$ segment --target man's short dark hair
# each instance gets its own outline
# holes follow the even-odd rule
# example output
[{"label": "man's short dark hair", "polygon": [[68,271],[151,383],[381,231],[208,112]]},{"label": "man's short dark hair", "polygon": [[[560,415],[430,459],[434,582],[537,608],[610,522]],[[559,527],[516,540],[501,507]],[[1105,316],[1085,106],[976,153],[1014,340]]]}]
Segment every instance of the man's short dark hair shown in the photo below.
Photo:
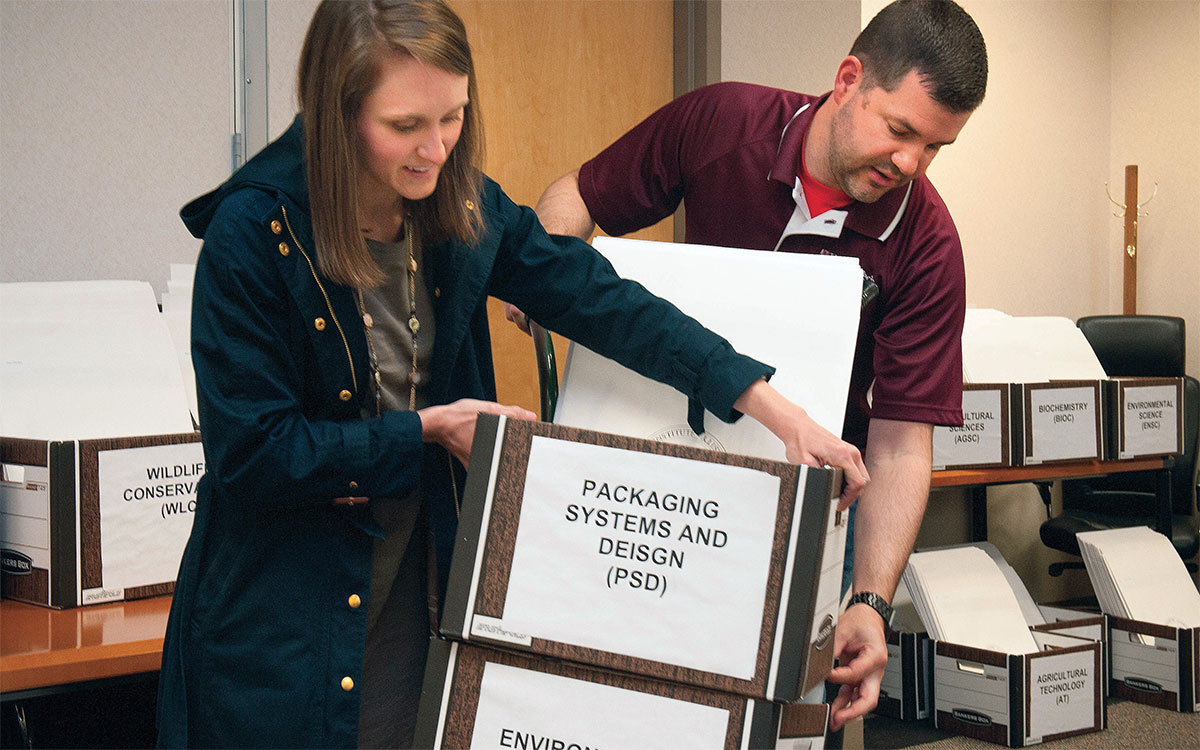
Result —
[{"label": "man's short dark hair", "polygon": [[987,82],[987,54],[983,37],[973,19],[958,5],[950,0],[898,0],[880,11],[859,35],[849,52],[863,63],[864,83],[869,87],[875,84],[891,92],[912,70],[916,70],[934,100],[955,113],[974,111],[983,100]]}]

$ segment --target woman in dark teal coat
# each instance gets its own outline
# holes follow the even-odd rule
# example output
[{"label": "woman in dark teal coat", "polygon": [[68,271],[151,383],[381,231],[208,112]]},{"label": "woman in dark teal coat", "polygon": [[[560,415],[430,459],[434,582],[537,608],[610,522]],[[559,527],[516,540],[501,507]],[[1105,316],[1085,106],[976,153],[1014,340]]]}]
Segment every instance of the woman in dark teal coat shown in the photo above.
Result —
[{"label": "woman in dark teal coat", "polygon": [[181,564],[163,655],[159,702],[159,745],[317,747],[406,746],[410,740],[427,640],[446,581],[475,417],[480,410],[532,419],[526,410],[496,404],[486,308],[488,294],[515,304],[545,326],[677,389],[725,420],[749,413],[781,436],[793,461],[842,465],[850,479],[847,492],[856,495],[867,475],[855,449],[821,429],[766,384],[772,368],[735,353],[727,343],[640,286],[619,279],[606,261],[579,240],[546,235],[530,209],[516,206],[479,169],[483,141],[470,53],[462,23],[440,0],[333,0],[317,9],[302,51],[299,80],[302,117],[221,187],[187,205],[181,215],[192,234],[204,240],[195,277],[192,340],[207,472],[200,485],[193,530]]}]

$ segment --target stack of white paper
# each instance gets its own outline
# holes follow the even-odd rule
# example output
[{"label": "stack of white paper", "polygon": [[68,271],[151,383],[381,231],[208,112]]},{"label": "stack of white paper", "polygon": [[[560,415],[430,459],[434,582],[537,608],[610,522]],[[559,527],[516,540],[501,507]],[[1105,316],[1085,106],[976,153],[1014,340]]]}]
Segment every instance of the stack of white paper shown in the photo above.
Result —
[{"label": "stack of white paper", "polygon": [[36,282],[0,284],[0,344],[3,360],[0,370],[0,435],[34,439],[87,439],[191,432],[193,428],[175,349],[149,283],[131,281],[84,281],[76,282]]},{"label": "stack of white paper", "polygon": [[190,347],[190,327],[192,290],[195,268],[194,264],[174,264],[170,266],[171,274],[167,284],[167,291],[161,295],[162,313],[166,321],[175,349],[192,417],[195,422],[199,423],[196,386]]},{"label": "stack of white paper", "polygon": [[[783,395],[805,408],[815,421],[835,434],[841,434],[858,326],[863,274],[855,258],[803,255],[597,237],[594,246],[611,261],[620,275],[637,281],[731,342],[736,350],[778,368],[770,383]],[[786,461],[783,443],[758,423],[747,418],[729,426],[710,414],[705,415],[706,434],[699,438],[687,427],[687,398],[669,387],[643,377],[574,343],[569,353],[555,416],[556,423],[640,437],[663,440]]]},{"label": "stack of white paper", "polygon": [[936,640],[1010,654],[1034,653],[1039,650],[1008,580],[988,553],[976,547],[968,546],[913,553],[902,577],[921,620],[930,636]]},{"label": "stack of white paper", "polygon": [[975,383],[1022,383],[1070,380],[1103,379],[1107,377],[1087,339],[1070,319],[1059,317],[1015,317],[996,310],[984,309],[967,309],[962,341],[963,351],[964,381]]},{"label": "stack of white paper", "polygon": [[1102,611],[1108,614],[1170,627],[1189,628],[1200,626],[1200,594],[1170,540],[1165,536],[1149,528],[1143,526],[1078,533],[1077,538],[1084,561]]}]

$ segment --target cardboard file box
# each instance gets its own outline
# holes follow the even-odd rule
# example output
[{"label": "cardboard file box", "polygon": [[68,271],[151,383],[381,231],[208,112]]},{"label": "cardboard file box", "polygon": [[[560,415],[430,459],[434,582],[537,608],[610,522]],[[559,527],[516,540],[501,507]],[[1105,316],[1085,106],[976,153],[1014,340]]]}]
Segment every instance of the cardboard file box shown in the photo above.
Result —
[{"label": "cardboard file box", "polygon": [[1200,712],[1200,628],[1174,628],[1109,615],[1107,619],[1109,631],[1111,694],[1128,700],[1181,712]]},{"label": "cardboard file box", "polygon": [[[544,657],[433,639],[431,643],[413,747],[436,748],[494,747],[507,748],[594,748],[639,747],[688,750],[695,748],[772,748],[777,744],[781,708],[778,704],[559,661]],[[788,725],[789,734],[797,736],[807,728],[793,721]],[[803,706],[811,713],[827,712],[828,706]],[[823,714],[818,737],[824,740]]]},{"label": "cardboard file box", "polygon": [[1049,629],[1033,631],[1034,639],[1043,650],[1037,653],[1016,655],[934,641],[934,725],[940,729],[1011,747],[1021,747],[1102,729],[1106,726],[1106,713],[1101,687],[1101,643],[1055,632]]},{"label": "cardboard file box", "polygon": [[928,720],[932,701],[933,652],[932,643],[927,634],[889,630],[887,634],[888,659],[880,686],[880,696],[874,713],[905,721]]},{"label": "cardboard file box", "polygon": [[839,472],[555,425],[479,416],[441,631],[449,638],[526,650],[561,659],[768,700],[793,701],[821,683],[831,667],[847,519],[835,509],[841,480]]},{"label": "cardboard file box", "polygon": [[1106,421],[1101,394],[1101,380],[1064,380],[1046,382],[1017,384],[1012,408],[1020,414],[1013,419],[1014,439],[1020,446],[1018,453],[1021,466],[1066,461],[1101,460],[1104,456]]},{"label": "cardboard file box", "polygon": [[1182,452],[1183,434],[1183,378],[1112,378],[1103,382],[1104,401],[1109,425],[1106,457],[1115,460],[1150,456],[1177,455]]},{"label": "cardboard file box", "polygon": [[169,435],[86,440],[54,441],[0,437],[0,463],[4,464],[0,492],[3,597],[58,608],[153,596],[172,592],[184,546],[190,532],[197,483],[205,468],[199,432]]},{"label": "cardboard file box", "polygon": [[774,746],[776,750],[823,750],[826,745],[828,720],[830,705],[823,703],[791,703],[789,704],[778,704],[780,715],[777,740]]},{"label": "cardboard file box", "polygon": [[[889,630],[887,638],[888,660],[882,679],[880,697],[875,713],[904,721],[923,720],[929,718],[933,697],[933,643],[926,633]],[[1099,643],[1102,654],[1099,677],[1102,693],[1107,697],[1106,622],[1104,615],[1093,615],[1075,610],[1050,606],[1037,606],[1046,624],[1031,624],[1031,629],[1038,632],[1047,631]]]},{"label": "cardboard file box", "polygon": [[1014,386],[1007,384],[964,383],[962,404],[964,423],[961,427],[935,426],[933,432],[933,469],[997,468],[1014,466],[1012,403]]}]

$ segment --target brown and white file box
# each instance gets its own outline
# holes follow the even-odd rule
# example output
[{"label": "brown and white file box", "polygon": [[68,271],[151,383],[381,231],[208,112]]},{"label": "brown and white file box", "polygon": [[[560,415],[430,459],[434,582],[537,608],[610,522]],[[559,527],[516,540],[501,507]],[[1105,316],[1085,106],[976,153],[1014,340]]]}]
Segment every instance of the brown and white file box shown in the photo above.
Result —
[{"label": "brown and white file box", "polygon": [[[910,585],[943,584],[952,579],[913,576],[913,561],[924,552],[915,553],[896,596],[896,626],[901,629],[900,642],[909,641],[913,647],[900,653],[900,660],[885,667],[884,687],[895,685],[892,696],[904,718],[922,718],[921,686],[931,690],[930,711],[937,728],[1012,747],[1021,747],[1049,740],[1104,729],[1106,719],[1103,688],[1105,683],[1105,622],[1102,616],[1036,604],[1015,571],[993,544],[981,542],[924,551],[936,554],[952,549],[977,548],[991,557],[1000,574],[998,583],[981,572],[979,578],[1010,590],[1019,611],[1018,628],[1028,628],[1030,653],[1009,653],[998,648],[942,641],[926,636],[918,615],[938,617],[933,629],[955,623],[953,632],[963,633],[961,616],[947,619],[948,612],[925,611],[938,599],[946,606],[945,592],[917,588],[910,597]],[[999,591],[984,598],[999,601],[1009,596],[1009,591]],[[979,637],[1023,645],[1016,640],[1001,640],[999,634]],[[929,680],[921,674],[928,669]],[[957,585],[972,585],[960,580]]]},{"label": "brown and white file box", "polygon": [[1170,378],[1121,377],[1103,381],[1104,395],[1109,428],[1106,457],[1110,459],[1129,459],[1150,456],[1178,455],[1182,452],[1183,434],[1183,378]]},{"label": "brown and white file box", "polygon": [[1041,652],[1026,654],[1011,654],[934,641],[934,723],[937,728],[1011,747],[1020,747],[1103,729],[1107,724],[1102,688],[1102,643],[1062,633],[1052,626],[1032,631]]},{"label": "brown and white file box", "polygon": [[1107,620],[1111,665],[1111,694],[1116,697],[1181,712],[1200,712],[1200,627],[1182,628],[1164,626],[1108,615]]},{"label": "brown and white file box", "polygon": [[58,608],[170,593],[191,526],[196,484],[204,470],[202,449],[194,426],[174,342],[149,284],[133,281],[0,283],[0,332],[6,365],[0,369],[0,545],[3,596]]},{"label": "brown and white file box", "polygon": [[442,626],[445,637],[529,651],[560,659],[767,700],[795,701],[821,683],[832,665],[846,520],[836,509],[841,480],[839,472],[555,425],[479,416]]},{"label": "brown and white file box", "polygon": [[932,699],[933,654],[931,641],[926,633],[895,630],[889,629],[887,633],[888,660],[881,680],[880,695],[875,713],[904,721],[915,721],[929,718]]},{"label": "brown and white file box", "polygon": [[1064,380],[1018,384],[1014,401],[1021,416],[1020,421],[1013,419],[1020,431],[1014,438],[1021,446],[1020,461],[1024,466],[1065,461],[1099,460],[1104,457],[1106,418],[1102,402],[1100,380]]},{"label": "brown and white file box", "polygon": [[40,440],[0,437],[0,462],[4,466],[0,486],[0,511],[4,518],[2,550],[3,597],[58,608],[153,596],[172,592],[182,552],[191,529],[196,487],[205,467],[199,432],[170,435],[83,440]]},{"label": "brown and white file box", "polygon": [[1100,460],[1106,457],[1109,413],[1102,398],[1102,380],[1069,380],[1023,383],[964,383],[963,403],[964,423],[962,427],[935,426],[933,441],[933,465],[935,469],[997,468],[1069,461]]},{"label": "brown and white file box", "polygon": [[[552,659],[542,656],[433,639],[431,643],[413,747],[446,748],[487,747],[599,748],[603,747],[704,748],[773,748],[780,734],[781,704]],[[786,728],[789,737],[813,736],[823,741],[827,706],[800,706],[790,713]]]}]

